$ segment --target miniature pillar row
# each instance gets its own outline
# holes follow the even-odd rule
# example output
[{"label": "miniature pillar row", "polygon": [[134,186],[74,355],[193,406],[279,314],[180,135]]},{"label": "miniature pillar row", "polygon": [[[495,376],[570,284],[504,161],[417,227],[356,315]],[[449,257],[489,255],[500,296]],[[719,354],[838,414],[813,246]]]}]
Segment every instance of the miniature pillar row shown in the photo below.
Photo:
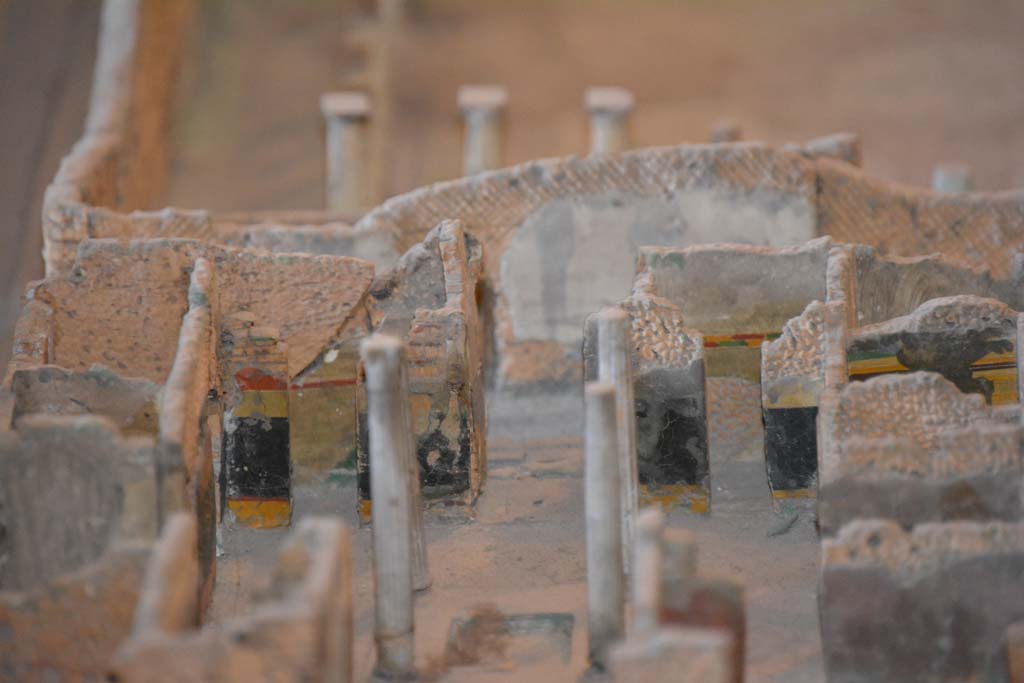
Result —
[{"label": "miniature pillar row", "polygon": [[[370,451],[370,481],[373,504],[372,517],[372,534],[375,582],[375,639],[377,647],[377,673],[383,678],[399,678],[412,676],[414,672],[414,616],[413,593],[416,575],[422,573],[419,581],[425,581],[426,572],[421,513],[417,514],[419,479],[412,476],[412,435],[406,386],[404,349],[400,340],[384,335],[372,335],[361,342],[361,355],[365,367]],[[421,557],[422,565],[417,568],[417,557]]]},{"label": "miniature pillar row", "polygon": [[370,103],[366,94],[359,92],[334,92],[321,95],[320,104],[326,127],[326,202],[328,210],[344,212],[357,212],[368,207],[372,203],[370,197],[370,173],[368,156]]},{"label": "miniature pillar row", "polygon": [[628,575],[631,570],[631,559],[638,506],[638,465],[637,460],[635,403],[631,361],[630,317],[622,308],[614,307],[602,310],[598,315],[598,381],[613,385],[616,391],[616,420],[618,439],[618,454],[622,524],[623,570]]},{"label": "miniature pillar row", "polygon": [[470,175],[502,167],[503,124],[504,112],[507,102],[507,91],[500,86],[466,85],[460,88],[457,95],[458,103],[464,122],[463,175]]},{"label": "miniature pillar row", "polygon": [[622,552],[617,433],[616,424],[616,393],[613,385],[590,382],[585,388],[585,504],[589,659],[596,670],[604,670],[609,646],[624,637],[624,578],[622,570]]},{"label": "miniature pillar row", "polygon": [[613,154],[625,151],[629,146],[627,126],[629,116],[634,107],[634,97],[627,89],[616,87],[591,87],[585,92],[585,107],[590,117],[590,154]]}]

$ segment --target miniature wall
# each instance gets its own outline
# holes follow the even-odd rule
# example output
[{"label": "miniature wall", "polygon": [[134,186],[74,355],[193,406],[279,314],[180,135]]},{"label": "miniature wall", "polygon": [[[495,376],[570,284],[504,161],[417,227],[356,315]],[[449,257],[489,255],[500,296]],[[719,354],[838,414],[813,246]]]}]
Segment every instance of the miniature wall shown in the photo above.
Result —
[{"label": "miniature wall", "polygon": [[679,249],[642,247],[633,290],[664,298],[678,307],[687,327],[700,331],[703,337],[707,379],[710,446],[718,458],[760,460],[764,451],[760,378],[762,344],[779,336],[788,320],[798,316],[812,300],[825,300],[826,268],[830,246],[828,239],[818,239],[799,247],[778,249],[737,245],[704,245]]},{"label": "miniature wall", "polygon": [[[190,261],[187,254],[145,242],[123,245],[99,241],[83,242],[73,274],[33,283],[26,294],[26,303],[16,328],[15,353],[11,363],[12,370],[46,363],[77,371],[86,371],[96,364],[105,366],[123,376],[144,378],[157,383],[165,381],[174,358],[181,321],[187,309]],[[41,340],[30,345],[29,340]]]},{"label": "miniature wall", "polygon": [[910,257],[938,252],[963,261],[977,269],[991,271],[993,277],[1005,278],[1013,274],[1011,254],[1024,244],[1024,195],[1021,191],[991,192],[939,193],[927,189],[907,187],[870,177],[839,161],[821,158],[815,162],[819,192],[817,198],[817,234],[831,236],[839,242],[869,245],[887,254]]},{"label": "miniature wall", "polygon": [[[819,422],[819,519],[823,533],[835,533],[842,524],[852,518],[884,512],[909,524],[967,514],[973,518],[1014,518],[1019,508],[1017,487],[1004,488],[999,479],[1020,466],[1020,447],[1014,436],[983,425],[988,422],[1018,422],[1017,409],[989,408],[979,394],[965,394],[937,373],[919,372],[908,374],[883,375],[864,382],[852,382],[834,394],[836,399],[823,408]],[[991,502],[985,499],[986,491],[994,488]],[[954,430],[977,429],[966,436]]]},{"label": "miniature wall", "polygon": [[[1015,309],[1020,307],[1019,283],[1014,280],[999,280],[992,277],[989,270],[970,268],[971,259],[969,254],[959,253],[953,258],[937,256],[894,257],[880,255],[876,249],[859,245],[852,247],[855,285],[853,295],[855,305],[857,326],[873,324],[908,314],[927,301],[937,298],[958,295],[968,295],[996,299]],[[1004,248],[999,252],[1007,266],[1012,261]],[[988,266],[996,271],[994,263]]]},{"label": "miniature wall", "polygon": [[814,304],[789,323],[783,338],[762,346],[762,388],[769,480],[775,497],[786,497],[803,492],[812,493],[817,464],[817,416],[819,399],[824,388],[824,333],[829,325],[827,311],[840,306],[844,312],[833,311],[831,326],[838,328],[840,317],[854,329],[841,331],[843,340],[834,351],[842,354],[843,379],[863,379],[885,373],[925,370],[941,373],[965,391],[979,392],[992,404],[1017,403],[1017,394],[1016,313],[999,301],[971,296],[957,296],[928,300],[899,318],[867,325],[863,322],[913,304],[920,298],[981,290],[1011,298],[1014,292],[1008,281],[998,281],[955,262],[934,257],[908,259],[879,257],[872,248],[842,245],[831,248],[826,275],[828,305]]},{"label": "miniature wall", "polygon": [[980,421],[964,427],[937,428],[933,444],[924,444],[912,438],[896,436],[878,438],[852,437],[845,442],[836,475],[821,483],[817,521],[822,534],[831,535],[854,519],[890,519],[908,529],[925,522],[965,520],[986,521],[991,520],[1018,521],[1022,518],[1021,479],[1022,471],[1021,433],[1019,425]]},{"label": "miniature wall", "polygon": [[159,198],[164,186],[169,155],[167,130],[180,46],[191,19],[194,3],[187,1],[168,3],[149,0],[107,0],[103,9],[91,100],[84,134],[61,165],[45,195],[43,210],[44,250],[49,275],[67,268],[74,259],[78,241],[88,236],[95,206],[123,211],[146,208]]},{"label": "miniature wall", "polygon": [[[776,149],[754,144],[730,144],[641,150],[619,156],[546,160],[424,188],[389,200],[348,229],[344,217],[316,211],[212,216],[206,212],[170,209],[155,212],[123,213],[148,206],[158,196],[166,161],[165,120],[178,46],[189,16],[187,3],[166,4],[147,0],[109,0],[106,10],[88,130],[49,188],[43,217],[48,274],[69,271],[78,241],[90,237],[189,237],[233,245],[361,256],[378,264],[390,263],[443,219],[458,219],[487,246],[487,286],[493,293],[501,379],[511,385],[577,381],[580,372],[578,347],[583,319],[588,313],[625,295],[632,275],[631,258],[642,244],[684,245],[718,241],[777,246],[797,244],[818,235],[869,245],[891,254],[915,255],[940,250],[1005,278],[1012,270],[1008,254],[1024,242],[1021,193],[968,193],[947,196],[870,179],[853,165],[810,150]],[[936,292],[900,306],[876,313],[886,318],[904,314]],[[960,287],[957,292],[993,296],[993,292]],[[896,286],[876,292],[907,290]]]},{"label": "miniature wall", "polygon": [[1024,596],[1019,589],[1019,578],[1024,572],[1024,525],[1017,523],[988,523],[964,522],[921,525],[909,533],[890,521],[858,521],[845,527],[836,539],[825,539],[822,544],[820,590],[822,641],[828,680],[841,683],[867,680],[883,683],[923,680],[940,682],[1009,680],[1004,634],[1008,626],[1024,617]]},{"label": "miniature wall", "polygon": [[306,517],[284,541],[268,587],[254,596],[251,612],[214,627],[197,628],[195,605],[188,581],[196,579],[197,563],[194,553],[195,521],[180,517],[171,520],[146,570],[144,588],[136,610],[132,630],[114,656],[109,675],[125,683],[188,681],[205,682],[245,680],[296,680],[349,681],[352,669],[352,621],[351,556],[349,534],[339,519]]},{"label": "miniature wall", "polygon": [[[476,291],[483,265],[483,253],[478,240],[464,232],[460,221],[445,221],[429,233],[423,242],[408,251],[393,270],[382,275],[373,286],[373,314],[378,321],[373,330],[403,339],[407,345],[411,416],[422,485],[425,496],[467,496],[472,501],[480,492],[486,472],[486,418],[483,366],[485,334],[477,309]],[[364,402],[360,402],[359,489],[362,500],[369,500],[369,449]]]},{"label": "miniature wall", "polygon": [[457,217],[487,246],[486,269],[495,297],[497,337],[502,379],[512,384],[574,380],[579,377],[578,350],[584,316],[626,295],[633,272],[633,257],[642,244],[674,245],[722,240],[775,245],[804,242],[815,234],[813,165],[799,155],[779,152],[755,145],[669,147],[614,157],[571,158],[543,161],[426,188],[392,199],[360,220],[356,231],[388,231],[402,247],[420,239],[422,226],[447,217]]},{"label": "miniature wall", "polygon": [[0,483],[3,505],[0,509],[0,526],[5,532],[1,550],[5,558],[0,577],[0,630],[6,634],[4,647],[0,648],[0,670],[12,680],[25,681],[84,681],[101,679],[114,649],[129,631],[150,543],[157,536],[159,487],[156,475],[154,441],[144,438],[123,439],[110,421],[95,416],[54,416],[32,415],[19,420],[17,430],[0,434]]},{"label": "miniature wall", "polygon": [[824,387],[825,328],[829,319],[845,315],[844,303],[840,302],[823,303],[813,300],[801,314],[786,323],[779,338],[761,345],[761,401],[765,433],[764,449],[769,486],[775,498],[801,497],[812,494],[817,478],[817,447],[816,428],[819,399]]},{"label": "miniature wall", "polygon": [[194,263],[189,286],[189,309],[182,322],[174,361],[162,392],[159,413],[159,466],[157,472],[166,503],[162,511],[162,522],[174,511],[186,510],[197,519],[196,550],[199,563],[199,574],[197,604],[204,611],[211,603],[216,571],[216,536],[217,514],[213,445],[207,419],[211,410],[209,398],[219,385],[215,364],[215,345],[211,304],[217,297],[212,264],[201,257]]},{"label": "miniature wall", "polygon": [[133,440],[122,439],[110,421],[97,417],[38,416],[22,417],[16,431],[3,434],[1,465],[4,507],[2,511],[9,557],[2,568],[2,586],[24,591],[99,558],[114,540],[155,539],[158,524],[154,440],[138,437]]},{"label": "miniature wall", "polygon": [[[618,304],[629,316],[635,407],[637,458],[641,500],[646,504],[658,503],[665,507],[682,506],[698,513],[709,513],[711,496],[711,472],[708,442],[708,417],[704,342],[700,332],[685,327],[683,318],[677,306],[665,299],[638,292]],[[596,381],[598,373],[598,344],[596,314],[585,320],[583,346],[585,381]]]},{"label": "miniature wall", "polygon": [[982,394],[988,403],[995,405],[1017,403],[1017,313],[999,301],[971,296],[955,296],[927,301],[908,315],[853,330],[848,341],[848,371],[852,380],[861,380],[882,374],[926,370],[938,372],[955,384],[961,391]]},{"label": "miniature wall", "polygon": [[157,435],[159,385],[146,379],[123,378],[106,368],[98,367],[82,372],[70,371],[56,366],[44,365],[34,368],[15,371],[12,376],[11,389],[14,399],[12,418],[13,425],[24,415],[43,413],[54,415],[101,415],[112,420],[124,435]]}]

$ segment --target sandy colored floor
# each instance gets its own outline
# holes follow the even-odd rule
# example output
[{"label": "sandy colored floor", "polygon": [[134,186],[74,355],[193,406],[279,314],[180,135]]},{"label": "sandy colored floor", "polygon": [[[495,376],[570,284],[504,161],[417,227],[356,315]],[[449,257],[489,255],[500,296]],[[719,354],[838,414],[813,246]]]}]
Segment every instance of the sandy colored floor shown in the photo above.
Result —
[{"label": "sandy colored floor", "polygon": [[[544,412],[531,417],[522,407],[538,400],[491,400],[490,405],[504,409],[491,430],[488,487],[468,521],[432,509],[427,518],[428,553],[433,585],[416,602],[417,666],[443,681],[571,681],[586,669],[586,578],[583,508],[582,461],[577,408],[570,396],[543,397]],[[740,579],[746,585],[748,617],[747,680],[763,683],[812,683],[823,679],[816,601],[817,540],[811,513],[805,511],[781,536],[767,536],[782,526],[771,508],[763,467],[757,463],[712,461],[713,512],[705,518],[676,510],[669,515],[669,525],[691,530],[697,539],[699,572]],[[484,607],[506,613],[563,612],[574,616],[570,659],[565,663],[555,652],[523,653],[510,644],[507,654],[477,666],[446,669],[444,651],[452,618],[470,616]],[[286,531],[262,531],[225,527],[211,621],[218,622],[249,609],[251,592],[259,583]],[[370,564],[371,529],[359,527],[354,533],[357,680],[365,680],[374,662],[372,578]],[[354,482],[338,485],[310,486],[296,491],[296,514],[339,514],[356,530]]]}]

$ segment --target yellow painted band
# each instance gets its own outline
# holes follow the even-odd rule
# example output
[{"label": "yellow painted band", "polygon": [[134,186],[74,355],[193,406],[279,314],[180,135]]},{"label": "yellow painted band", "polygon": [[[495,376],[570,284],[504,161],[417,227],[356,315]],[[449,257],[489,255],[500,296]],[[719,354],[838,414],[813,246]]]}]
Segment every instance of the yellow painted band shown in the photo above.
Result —
[{"label": "yellow painted band", "polygon": [[269,418],[288,417],[288,390],[256,390],[243,392],[241,401],[233,412],[236,417],[265,417]]},{"label": "yellow painted band", "polygon": [[291,502],[283,500],[269,500],[237,499],[228,501],[228,507],[239,523],[247,527],[263,529],[280,527],[289,525],[291,516]]}]

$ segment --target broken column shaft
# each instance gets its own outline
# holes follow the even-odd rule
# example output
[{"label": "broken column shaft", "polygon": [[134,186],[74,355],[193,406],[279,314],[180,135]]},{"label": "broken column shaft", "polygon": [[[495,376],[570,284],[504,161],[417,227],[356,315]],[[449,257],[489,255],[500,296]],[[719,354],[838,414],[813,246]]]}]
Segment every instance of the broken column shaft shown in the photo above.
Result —
[{"label": "broken column shaft", "polygon": [[[417,496],[413,495],[413,485],[418,492],[418,477],[411,483],[412,434],[405,377],[405,354],[401,340],[382,335],[374,335],[362,341],[361,354],[365,366],[370,452],[370,482],[372,498],[372,529],[375,583],[375,638],[378,656],[376,670],[384,678],[410,676],[414,671],[413,619],[414,615],[413,597],[416,556],[415,546],[423,543],[422,528],[415,530]],[[425,562],[425,548],[421,552]]]},{"label": "broken column shaft", "polygon": [[634,106],[634,97],[627,89],[616,87],[591,87],[585,92],[585,107],[590,116],[590,154],[613,154],[625,151],[629,145],[627,128],[628,118]]},{"label": "broken column shaft", "polygon": [[589,657],[595,668],[604,670],[608,647],[624,636],[624,579],[622,569],[622,549],[615,388],[610,384],[590,383],[585,388],[585,499]]},{"label": "broken column shaft", "polygon": [[356,212],[367,208],[372,202],[370,198],[369,140],[368,125],[370,110],[369,99],[366,94],[358,92],[334,92],[321,95],[320,104],[326,127],[326,204],[329,211]]},{"label": "broken column shaft", "polygon": [[622,524],[623,570],[627,575],[631,570],[631,555],[634,545],[634,532],[638,507],[638,482],[635,404],[631,360],[630,317],[623,309],[615,307],[602,310],[598,315],[598,381],[613,385],[616,392],[616,422],[618,438],[618,454]]},{"label": "broken column shaft", "polygon": [[470,175],[502,167],[502,147],[504,110],[507,102],[507,93],[504,88],[497,86],[483,86],[465,85],[458,90],[458,105],[464,120],[463,175]]}]

